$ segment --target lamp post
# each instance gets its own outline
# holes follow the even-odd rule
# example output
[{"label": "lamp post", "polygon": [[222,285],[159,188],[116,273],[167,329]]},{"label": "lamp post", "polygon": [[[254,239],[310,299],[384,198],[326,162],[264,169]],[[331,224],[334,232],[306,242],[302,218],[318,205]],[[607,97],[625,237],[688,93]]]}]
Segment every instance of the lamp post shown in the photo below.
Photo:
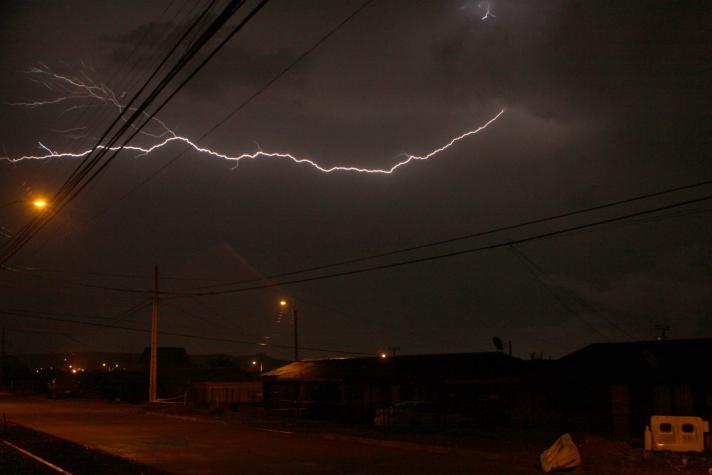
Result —
[{"label": "lamp post", "polygon": [[[4,368],[5,362],[5,328],[3,324],[0,346],[0,386],[2,385],[5,374]],[[31,203],[35,209],[42,211],[48,206],[48,202],[44,198],[36,197]],[[28,200],[16,199],[6,203],[0,204],[0,210],[16,204],[28,203]],[[12,239],[12,235],[3,231],[0,228],[0,235]],[[10,294],[10,300],[12,300],[12,294]]]},{"label": "lamp post", "polygon": [[[293,330],[294,336],[294,361],[297,362],[299,361],[298,343],[298,313],[296,308],[292,305],[293,324],[294,332]],[[286,309],[289,305],[288,301],[284,299],[279,302],[280,308]]]}]

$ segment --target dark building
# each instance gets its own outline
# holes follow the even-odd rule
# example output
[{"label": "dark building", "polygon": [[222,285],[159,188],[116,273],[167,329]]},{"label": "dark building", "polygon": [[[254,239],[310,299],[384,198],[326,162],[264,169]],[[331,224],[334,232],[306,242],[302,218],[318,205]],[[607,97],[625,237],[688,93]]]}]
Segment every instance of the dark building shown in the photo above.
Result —
[{"label": "dark building", "polygon": [[671,340],[593,344],[564,357],[557,362],[557,373],[559,382],[556,386],[559,397],[561,410],[567,414],[568,420],[584,428],[614,434],[625,439],[640,438],[652,415],[696,415],[708,420],[712,419],[712,382],[709,376],[712,363],[712,339],[690,339],[686,340]]},{"label": "dark building", "polygon": [[514,413],[512,407],[518,405],[530,406],[529,396],[533,393],[526,389],[539,385],[547,362],[522,360],[499,353],[466,353],[462,354],[416,355],[381,358],[346,358],[295,362],[267,373],[264,377],[264,396],[266,407],[278,411],[290,411],[316,417],[368,423],[373,421],[376,411],[406,401],[418,401],[430,403],[442,414],[441,423],[456,420],[460,423],[483,424],[509,423]]},{"label": "dark building", "polygon": [[557,430],[612,434],[627,440],[642,439],[644,428],[653,414],[694,415],[712,420],[712,382],[709,377],[712,354],[712,339],[693,339],[593,344],[555,361],[524,360],[499,353],[476,353],[402,356],[385,358],[346,358],[294,362],[264,375],[264,401],[268,409],[336,420],[371,423],[379,409],[389,408],[405,401],[429,402],[441,414],[436,423],[447,425],[505,425],[513,427],[545,427]]}]

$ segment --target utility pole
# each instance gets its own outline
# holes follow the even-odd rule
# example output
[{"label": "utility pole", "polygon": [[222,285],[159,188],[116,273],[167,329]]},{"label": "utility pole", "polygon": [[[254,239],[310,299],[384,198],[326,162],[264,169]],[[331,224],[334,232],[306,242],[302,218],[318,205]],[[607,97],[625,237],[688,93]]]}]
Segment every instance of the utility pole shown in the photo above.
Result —
[{"label": "utility pole", "polygon": [[151,340],[149,378],[149,404],[157,401],[157,349],[158,305],[159,301],[158,294],[158,266],[156,263],[154,271],[154,286],[152,312],[151,323]]},{"label": "utility pole", "polygon": [[294,361],[297,362],[299,361],[298,342],[298,313],[296,308],[293,308],[293,314],[294,336]]}]

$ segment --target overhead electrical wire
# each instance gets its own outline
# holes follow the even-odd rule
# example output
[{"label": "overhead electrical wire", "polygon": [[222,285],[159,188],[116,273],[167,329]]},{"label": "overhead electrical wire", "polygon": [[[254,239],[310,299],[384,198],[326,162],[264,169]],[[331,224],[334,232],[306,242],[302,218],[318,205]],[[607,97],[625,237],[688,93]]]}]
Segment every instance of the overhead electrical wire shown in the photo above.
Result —
[{"label": "overhead electrical wire", "polygon": [[187,295],[210,296],[230,294],[294,284],[303,283],[348,276],[400,267],[439,260],[483,251],[490,250],[556,236],[605,224],[617,222],[635,217],[654,213],[709,200],[712,199],[712,195],[705,196],[623,215],[599,220],[579,225],[571,226],[554,231],[545,232],[522,238],[508,240],[486,245],[475,247],[434,255],[356,269],[349,270],[322,275],[253,286],[213,291],[184,292],[178,291],[163,292],[170,295]]},{"label": "overhead electrical wire", "polygon": [[232,285],[244,284],[280,278],[354,264],[396,255],[454,243],[521,228],[545,223],[609,208],[674,193],[712,185],[712,180],[705,180],[696,183],[674,187],[659,191],[644,194],[629,198],[622,199],[567,212],[547,216],[513,224],[501,226],[458,236],[393,250],[316,266],[278,273],[269,275],[261,279],[251,279],[237,280],[230,283],[224,283],[181,289],[186,291],[216,288]]},{"label": "overhead electrical wire", "polygon": [[[141,87],[124,107],[103,134],[96,142],[91,151],[78,165],[55,194],[52,200],[52,207],[50,211],[37,216],[27,225],[7,244],[3,247],[3,251],[0,255],[0,263],[5,263],[10,258],[57,213],[66,205],[64,199],[77,183],[77,177],[83,178],[95,164],[97,159],[105,155],[100,153],[93,157],[92,156],[112,130],[123,118],[124,113],[129,109],[168,61],[183,40],[198,24],[201,19],[210,11],[216,0],[212,0],[208,6],[168,53]],[[113,139],[101,150],[105,152],[131,124],[137,117],[140,112],[138,107],[135,112],[119,131],[115,133]],[[144,101],[145,106],[149,105]]]},{"label": "overhead electrical wire", "polygon": [[[525,269],[549,296],[553,299],[573,317],[578,319],[598,334],[605,337],[603,333],[583,316],[555,291],[551,282],[544,271],[520,249],[515,244],[508,247],[516,258],[523,264]],[[614,321],[605,317],[598,309],[585,303],[581,303],[582,301],[574,296],[574,299],[582,305],[587,306],[592,310],[597,317],[627,337],[633,339],[634,337],[630,332]]]},{"label": "overhead electrical wire", "polygon": [[[169,73],[136,110],[114,136],[110,142],[76,174],[70,176],[68,187],[62,187],[53,201],[56,207],[44,214],[48,218],[41,220],[37,219],[30,223],[29,231],[24,231],[22,236],[0,256],[0,263],[4,263],[19,251],[21,247],[47,224],[51,218],[59,212],[70,202],[107,167],[129,141],[171,100],[244,25],[266,4],[268,0],[261,0],[256,7],[251,10],[227,36],[176,88],[148,117],[110,157],[101,164],[99,162],[109,149],[143,112],[177,73],[207,42],[237,10],[245,1],[233,0],[221,13],[182,58],[178,62]],[[92,169],[99,166],[85,181],[81,182]],[[103,141],[107,132],[99,142]],[[120,114],[117,121],[123,116]]]},{"label": "overhead electrical wire", "polygon": [[[139,333],[151,333],[150,329],[100,323],[69,318],[57,317],[41,312],[29,312],[20,310],[4,309],[0,309],[0,314],[4,315],[17,316],[34,319],[66,323],[127,331]],[[178,337],[197,340],[238,344],[254,346],[266,346],[252,341],[229,338],[191,334],[169,331],[164,331],[158,330],[159,335]],[[305,346],[300,346],[300,350],[318,352],[356,356],[374,356],[376,353],[367,353],[328,348]],[[268,346],[272,348],[285,349],[294,349],[291,345],[274,344],[270,343]]]},{"label": "overhead electrical wire", "polygon": [[[150,120],[151,116],[138,128],[132,124],[139,119],[146,109],[180,70],[219,29],[234,12],[239,5],[233,0],[220,14],[211,25],[191,47],[188,52],[182,56],[169,72],[134,111],[128,119],[123,119],[123,112],[129,109],[132,103],[136,100],[176,49],[180,43],[176,45],[143,86],[134,96],[97,143],[92,152],[96,151],[101,143],[119,120],[124,120],[124,123],[108,142],[92,157],[90,153],[80,164],[75,171],[55,195],[52,201],[53,206],[48,212],[38,216],[31,224],[27,233],[19,239],[19,243],[4,256],[0,258],[0,262],[4,262],[11,257],[33,236],[42,229],[45,225],[83,190],[116,156],[121,150]],[[135,132],[116,150],[114,154],[102,163],[102,159],[127,130],[132,127],[136,128]],[[99,167],[87,180],[86,177],[94,167]],[[202,13],[207,14],[213,3]],[[200,21],[200,17],[193,23],[194,27]],[[191,31],[187,30],[186,35]]]},{"label": "overhead electrical wire", "polygon": [[[619,216],[568,227],[556,231],[543,233],[520,239],[445,253],[426,257],[410,259],[402,261],[335,273],[234,289],[220,290],[210,290],[216,286],[204,286],[180,289],[173,291],[164,290],[159,293],[180,296],[210,296],[276,287],[286,285],[320,280],[398,267],[502,247],[592,228],[606,224],[624,221],[630,219],[709,200],[712,194],[701,197],[634,212]],[[229,285],[241,285],[257,282],[272,281],[281,277],[308,273],[318,270],[341,266],[347,263],[358,262],[403,252],[414,249],[420,249],[487,235],[532,225],[618,205],[679,190],[688,189],[694,184],[661,192],[652,193],[624,200],[617,201],[559,215],[491,229],[471,234],[466,237],[453,238],[371,256],[269,275],[262,278],[234,281]],[[128,288],[85,284],[99,289],[125,293],[148,294],[154,291],[150,289]],[[24,271],[20,268],[8,268],[17,271]],[[225,287],[226,283],[218,286]]]},{"label": "overhead electrical wire", "polygon": [[[163,279],[210,281],[221,282],[217,284],[177,289],[182,292],[187,292],[260,282],[354,264],[410,252],[444,245],[535,225],[618,206],[682,191],[689,190],[712,184],[712,180],[705,180],[700,182],[670,188],[588,207],[517,223],[493,228],[468,234],[361,257],[267,275],[262,277],[238,280],[218,279],[203,277],[173,276],[162,276]],[[0,269],[31,273],[49,273],[86,275],[128,278],[151,278],[153,276],[138,274],[105,273],[99,272],[23,267],[0,266]],[[95,285],[94,287],[106,290],[135,292],[144,293],[150,291],[141,289],[129,289]],[[650,220],[658,220],[654,215],[644,220],[635,220],[634,224],[644,223]],[[681,212],[676,214],[662,215],[660,219],[688,214],[688,212]]]},{"label": "overhead electrical wire", "polygon": [[[242,101],[218,122],[200,136],[194,143],[198,144],[214,132],[264,92],[282,77],[296,66],[356,16],[375,0],[368,0],[363,3],[339,23],[332,28],[310,47],[301,54],[294,60],[276,74],[266,83],[252,94]],[[117,199],[112,201],[109,205],[101,210],[86,221],[88,223],[92,222],[113,209],[120,203],[151,181],[186,154],[192,148],[187,146],[184,150],[140,182],[135,185]]]}]

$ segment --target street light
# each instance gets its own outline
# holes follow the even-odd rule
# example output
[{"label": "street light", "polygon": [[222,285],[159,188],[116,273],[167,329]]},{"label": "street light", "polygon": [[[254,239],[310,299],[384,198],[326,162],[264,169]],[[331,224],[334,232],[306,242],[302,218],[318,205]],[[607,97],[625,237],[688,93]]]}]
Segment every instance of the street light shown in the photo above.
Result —
[{"label": "street light", "polygon": [[[259,363],[259,368],[260,374],[263,370],[263,368],[262,361],[260,358]],[[258,363],[258,360],[252,360],[251,362],[252,366],[256,368]]]},{"label": "street light", "polygon": [[[294,329],[294,361],[297,362],[299,361],[298,345],[298,313],[296,307],[292,306],[293,321]],[[286,299],[280,299],[279,304],[280,308],[285,309],[290,305]]]},{"label": "street light", "polygon": [[0,209],[11,206],[17,204],[28,203],[32,205],[35,209],[42,210],[49,206],[49,202],[45,199],[41,197],[37,197],[31,201],[29,201],[22,199],[18,199],[7,202],[0,205]]}]

